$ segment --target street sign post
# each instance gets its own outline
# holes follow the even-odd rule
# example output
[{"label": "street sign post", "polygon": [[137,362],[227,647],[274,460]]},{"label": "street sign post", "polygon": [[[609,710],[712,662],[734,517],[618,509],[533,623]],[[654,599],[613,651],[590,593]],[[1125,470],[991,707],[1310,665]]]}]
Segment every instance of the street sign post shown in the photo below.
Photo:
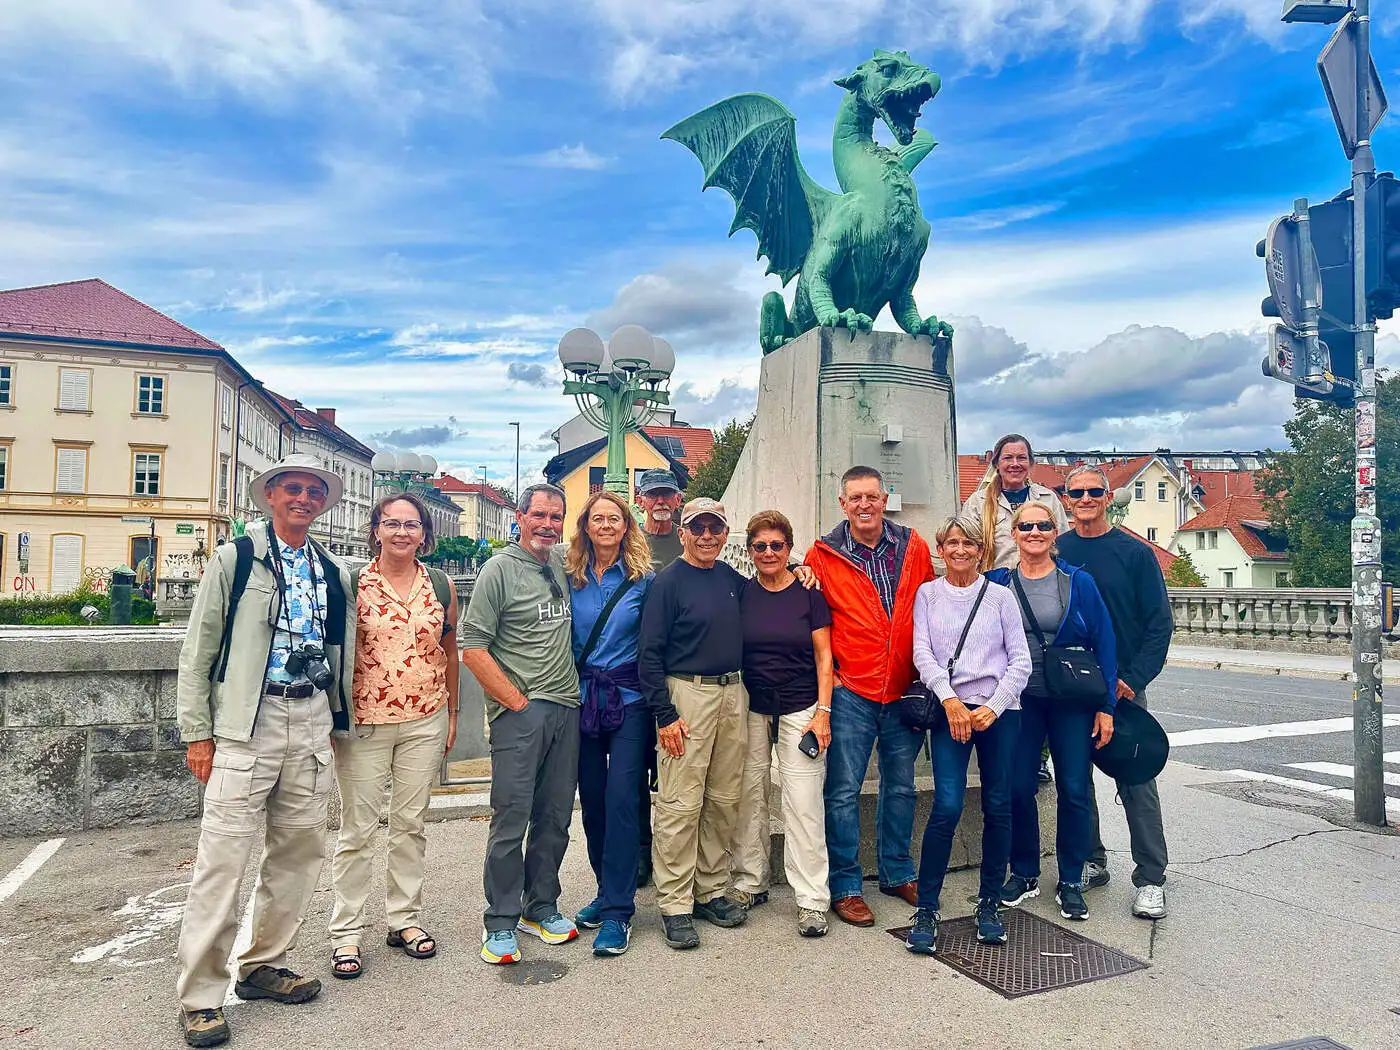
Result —
[{"label": "street sign post", "polygon": [[122,516],[119,520],[123,523],[128,524],[151,525],[153,522],[153,518],[148,516]]},{"label": "street sign post", "polygon": [[[1366,47],[1364,61],[1369,73],[1367,80],[1359,82],[1357,72],[1363,63],[1359,59],[1358,35],[1364,26],[1355,12],[1348,12],[1319,56],[1317,65],[1322,82],[1346,156],[1354,160],[1359,141],[1369,141],[1374,130],[1387,111],[1388,104],[1379,75]],[[1363,92],[1366,96],[1366,104],[1360,104]]]}]

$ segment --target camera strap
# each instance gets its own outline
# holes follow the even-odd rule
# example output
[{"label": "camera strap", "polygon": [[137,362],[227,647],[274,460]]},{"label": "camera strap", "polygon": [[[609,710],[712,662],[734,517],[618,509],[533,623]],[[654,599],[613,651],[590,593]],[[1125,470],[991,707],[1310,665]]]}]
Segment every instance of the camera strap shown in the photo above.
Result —
[{"label": "camera strap", "polygon": [[[267,530],[270,552],[273,562],[281,607],[290,645],[295,648],[294,632],[290,616],[289,589],[286,578],[286,568],[282,558],[281,547],[277,539],[273,525],[269,521]],[[313,622],[319,627],[323,645],[327,636],[327,627],[324,614],[319,602],[319,587],[316,566],[317,556],[309,535],[306,542],[306,554],[311,580],[312,614]]]}]

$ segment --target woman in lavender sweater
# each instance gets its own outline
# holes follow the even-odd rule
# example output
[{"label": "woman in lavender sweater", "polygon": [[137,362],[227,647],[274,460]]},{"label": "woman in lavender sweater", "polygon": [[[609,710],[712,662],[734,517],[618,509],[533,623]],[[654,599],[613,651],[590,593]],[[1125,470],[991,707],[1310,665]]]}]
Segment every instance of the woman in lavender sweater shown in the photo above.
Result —
[{"label": "woman in lavender sweater", "polygon": [[1006,877],[1011,843],[1011,767],[1020,725],[1020,697],[1031,671],[1030,655],[1016,598],[1007,588],[990,586],[978,571],[984,549],[981,523],[968,515],[948,520],[936,533],[937,549],[947,568],[947,576],[921,586],[915,600],[913,658],[923,684],[941,701],[947,719],[930,734],[935,778],[934,803],[923,837],[918,884],[918,908],[905,946],[912,952],[932,955],[936,945],[941,892],[954,834],[963,810],[969,759],[974,746],[978,754],[984,820],[980,880],[976,918],[980,942],[998,944],[1006,942],[1006,931],[999,914],[1001,888]]}]

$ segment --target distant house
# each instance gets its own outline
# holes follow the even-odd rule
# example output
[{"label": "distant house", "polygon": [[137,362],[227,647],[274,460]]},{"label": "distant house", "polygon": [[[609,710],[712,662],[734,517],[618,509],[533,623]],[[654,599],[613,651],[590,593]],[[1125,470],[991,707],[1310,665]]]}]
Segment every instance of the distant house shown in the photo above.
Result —
[{"label": "distant house", "polygon": [[459,508],[458,535],[474,539],[495,539],[506,540],[510,538],[510,526],[514,519],[514,507],[496,490],[479,482],[465,482],[451,474],[445,472],[432,480],[434,484],[444,496]]},{"label": "distant house", "polygon": [[[566,541],[570,541],[574,533],[575,517],[590,493],[601,490],[605,479],[607,456],[607,438],[603,437],[571,449],[552,458],[544,467],[545,480],[564,489],[569,510],[566,516]],[[683,453],[666,442],[653,438],[649,428],[641,432],[629,433],[626,438],[626,460],[629,471],[628,502],[635,503],[635,485],[645,469],[664,468],[673,472],[682,488],[689,484],[690,468],[681,456],[666,453],[663,446]]]},{"label": "distant house", "polygon": [[1189,554],[1196,568],[1209,587],[1277,588],[1290,586],[1290,568],[1285,537],[1272,529],[1266,498],[1254,495],[1232,495],[1217,502],[1207,510],[1182,525],[1172,542],[1172,548]]}]

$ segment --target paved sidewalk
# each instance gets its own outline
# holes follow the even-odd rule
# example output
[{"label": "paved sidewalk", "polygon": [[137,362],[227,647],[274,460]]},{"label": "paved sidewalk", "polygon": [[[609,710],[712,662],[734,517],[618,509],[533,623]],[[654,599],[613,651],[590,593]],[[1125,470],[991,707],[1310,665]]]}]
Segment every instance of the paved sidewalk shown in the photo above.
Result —
[{"label": "paved sidewalk", "polygon": [[1352,657],[1201,646],[1181,645],[1173,643],[1168,653],[1167,666],[1234,671],[1347,681],[1351,681]]},{"label": "paved sidewalk", "polygon": [[[1006,1050],[1091,1046],[1148,1050],[1242,1050],[1306,1036],[1326,1035],[1355,1050],[1394,1050],[1400,1039],[1400,968],[1387,964],[1400,950],[1400,838],[1338,827],[1345,805],[1173,762],[1160,781],[1172,854],[1166,919],[1154,924],[1129,916],[1132,891],[1124,821],[1111,807],[1112,785],[1100,784],[1113,882],[1089,894],[1091,919],[1073,929],[1149,963],[1145,971],[1008,1001],[932,959],[911,956],[884,929],[908,922],[909,908],[868,888],[879,926],[861,931],[835,922],[828,938],[806,942],[796,935],[792,893],[784,886],[738,931],[702,926],[703,947],[685,954],[665,948],[651,889],[641,893],[632,949],[620,959],[595,960],[584,942],[551,948],[524,937],[522,967],[494,969],[478,961],[485,820],[431,824],[427,924],[442,940],[439,958],[419,963],[385,947],[380,928],[365,939],[366,974],[354,983],[327,980],[329,887],[324,876],[291,963],[326,980],[321,999],[302,1007],[236,1003],[229,1008],[235,1050],[393,1045],[435,1050],[497,1046],[580,1048],[730,1047],[799,1048],[954,1046]],[[72,835],[0,904],[0,1045],[17,1048],[180,1047],[173,995],[175,937],[198,828],[189,822]],[[592,885],[577,821],[564,870],[565,907],[572,912],[590,898]],[[976,873],[951,875],[944,897],[944,916],[967,914]],[[0,840],[0,880],[19,866],[41,840]],[[564,973],[552,983],[512,983],[529,963]],[[1049,892],[1027,906],[1041,916],[1061,922]],[[382,924],[382,860],[369,915]]]}]

